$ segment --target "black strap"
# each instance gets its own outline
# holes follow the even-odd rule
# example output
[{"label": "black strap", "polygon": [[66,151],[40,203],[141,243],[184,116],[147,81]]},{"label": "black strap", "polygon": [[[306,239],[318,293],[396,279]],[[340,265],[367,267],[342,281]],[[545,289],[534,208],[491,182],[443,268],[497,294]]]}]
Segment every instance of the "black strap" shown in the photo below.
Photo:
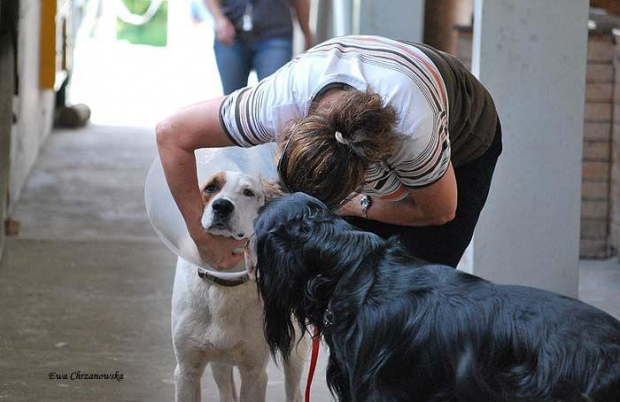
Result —
[{"label": "black strap", "polygon": [[203,279],[210,281],[218,285],[226,287],[233,287],[241,285],[245,283],[249,280],[249,276],[247,274],[237,279],[231,279],[231,280],[219,278],[215,276],[201,270],[198,270],[198,276]]}]

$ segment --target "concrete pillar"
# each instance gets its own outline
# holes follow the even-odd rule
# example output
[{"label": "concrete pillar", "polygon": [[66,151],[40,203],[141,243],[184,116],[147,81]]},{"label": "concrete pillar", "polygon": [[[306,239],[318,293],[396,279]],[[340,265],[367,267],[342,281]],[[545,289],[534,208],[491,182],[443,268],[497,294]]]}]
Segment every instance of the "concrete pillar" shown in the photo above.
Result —
[{"label": "concrete pillar", "polygon": [[328,40],[334,36],[334,31],[333,10],[332,6],[331,1],[321,0],[316,0],[316,21],[314,26],[315,28],[315,41],[318,43]]},{"label": "concrete pillar", "polygon": [[318,43],[336,36],[354,34],[377,35],[420,42],[423,40],[424,17],[424,0],[390,0],[388,7],[384,1],[376,0],[316,0],[317,13],[316,38]]},{"label": "concrete pillar", "polygon": [[341,0],[333,2],[333,20],[334,36],[352,35],[353,31],[352,29],[353,17],[353,5],[352,0]]},{"label": "concrete pillar", "polygon": [[[423,38],[424,18],[424,0],[391,0],[387,2],[384,0],[356,0],[353,5],[354,22],[353,20],[354,33],[385,36],[396,39],[402,39],[417,42],[422,42]],[[359,22],[354,20],[359,18]]]},{"label": "concrete pillar", "polygon": [[528,285],[551,290],[576,297],[578,285],[580,194],[587,40],[588,0],[564,0],[561,6],[547,0],[476,0],[475,9],[473,71],[493,95],[502,121],[504,144],[504,151],[497,168],[490,196],[475,233],[473,253],[473,273],[496,282]]}]

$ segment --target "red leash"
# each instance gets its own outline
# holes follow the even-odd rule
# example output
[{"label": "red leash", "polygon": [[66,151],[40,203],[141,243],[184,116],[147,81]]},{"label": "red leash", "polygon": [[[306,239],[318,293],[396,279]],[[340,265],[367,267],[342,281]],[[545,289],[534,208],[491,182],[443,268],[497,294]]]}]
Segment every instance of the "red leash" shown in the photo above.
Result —
[{"label": "red leash", "polygon": [[311,360],[308,373],[308,377],[306,385],[305,398],[305,402],[310,402],[310,391],[317,363],[319,353],[320,343],[320,336],[319,332],[315,327],[314,336],[312,342],[312,351]]}]

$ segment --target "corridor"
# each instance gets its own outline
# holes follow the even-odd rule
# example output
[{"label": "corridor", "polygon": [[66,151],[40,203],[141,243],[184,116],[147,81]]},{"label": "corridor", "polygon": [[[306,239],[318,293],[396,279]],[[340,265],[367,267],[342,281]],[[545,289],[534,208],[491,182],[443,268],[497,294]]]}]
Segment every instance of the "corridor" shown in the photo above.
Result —
[{"label": "corridor", "polygon": [[[144,183],[149,167],[157,154],[154,127],[158,120],[183,106],[221,94],[221,88],[213,54],[210,50],[213,29],[206,24],[184,26],[175,44],[164,47],[130,45],[103,35],[81,37],[76,53],[71,93],[72,103],[86,103],[92,110],[91,123],[84,129],[53,131],[45,144],[11,217],[21,224],[19,236],[8,238],[0,266],[0,401],[13,402],[169,402],[174,400],[173,372],[176,364],[170,334],[170,306],[176,258],[157,237],[148,220],[144,204]],[[275,365],[270,364],[267,398],[271,402],[284,401],[283,375]],[[313,401],[330,401],[324,378],[325,355],[323,351],[312,389]],[[208,367],[203,378],[203,402],[220,401]],[[117,378],[110,380],[70,379],[89,374],[111,374]]]},{"label": "corridor", "polygon": [[[175,257],[159,240],[150,225],[144,208],[143,187],[147,171],[157,152],[152,129],[92,125],[84,129],[73,131],[55,131],[49,139],[29,180],[14,218],[22,223],[19,236],[9,239],[0,269],[0,305],[3,311],[0,329],[0,401],[15,402],[29,401],[168,402],[173,400],[174,387],[172,375],[175,365],[170,332],[170,303],[174,271]],[[283,401],[284,387],[281,371],[272,364],[269,369],[268,401]],[[330,401],[324,379],[324,370],[319,368],[313,388],[313,401]],[[218,401],[214,383],[208,368],[203,380],[203,401]],[[123,380],[70,380],[82,373],[117,373]],[[55,378],[67,374],[67,381]]]},{"label": "corridor", "polygon": [[[157,237],[148,220],[144,205],[144,184],[148,169],[157,153],[153,128],[158,120],[182,106],[221,94],[219,79],[210,47],[213,40],[211,26],[187,26],[187,35],[173,36],[167,49],[136,46],[100,37],[82,37],[76,50],[76,68],[73,76],[72,101],[89,104],[93,112],[90,125],[80,130],[54,130],[45,143],[18,202],[13,208],[11,218],[21,223],[19,235],[8,237],[0,267],[0,402],[169,402],[174,400],[173,372],[176,365],[170,335],[170,304],[176,258]],[[615,259],[602,261],[580,261],[579,298],[620,318],[620,262]],[[325,383],[326,350],[322,351],[312,390],[312,402],[327,402],[332,400]],[[284,385],[281,371],[272,363],[269,367],[268,402],[284,402]],[[208,368],[203,378],[203,402],[220,401]],[[88,379],[89,374],[111,374],[112,380]]]}]

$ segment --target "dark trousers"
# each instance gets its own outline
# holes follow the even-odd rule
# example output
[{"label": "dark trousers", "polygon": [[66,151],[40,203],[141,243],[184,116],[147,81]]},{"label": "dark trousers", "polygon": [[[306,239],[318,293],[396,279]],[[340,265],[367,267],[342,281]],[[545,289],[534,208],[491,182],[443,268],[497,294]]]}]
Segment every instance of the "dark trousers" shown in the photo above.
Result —
[{"label": "dark trousers", "polygon": [[458,200],[455,218],[446,224],[438,226],[413,227],[396,225],[359,218],[347,218],[348,221],[362,230],[372,232],[384,238],[396,236],[402,245],[414,256],[426,261],[456,267],[472,238],[481,211],[487,199],[496,162],[502,150],[501,127],[498,120],[496,131],[491,147],[480,157],[455,169],[455,173],[458,192]]}]

